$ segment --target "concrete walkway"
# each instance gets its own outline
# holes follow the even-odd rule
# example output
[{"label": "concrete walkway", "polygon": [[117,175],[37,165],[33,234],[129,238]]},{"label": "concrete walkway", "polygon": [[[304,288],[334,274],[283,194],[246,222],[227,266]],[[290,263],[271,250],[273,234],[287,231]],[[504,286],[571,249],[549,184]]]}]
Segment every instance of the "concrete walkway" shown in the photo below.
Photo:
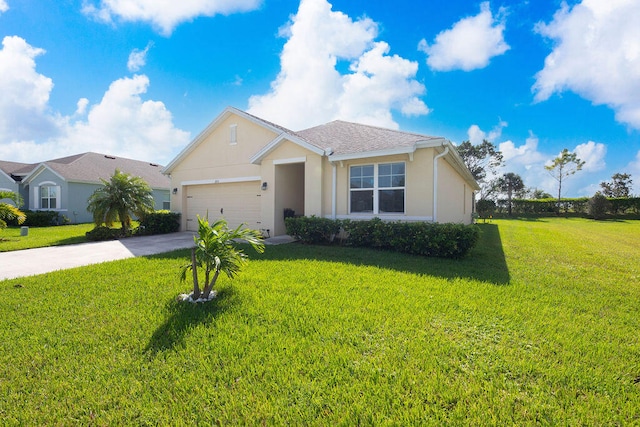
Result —
[{"label": "concrete walkway", "polygon": [[[7,252],[0,253],[0,280],[15,278],[46,273],[54,271],[110,261],[140,256],[145,256],[168,252],[178,249],[190,248],[194,246],[194,232],[179,232],[160,235],[135,237],[119,240],[47,247]],[[265,244],[280,244],[294,241],[288,236],[279,236],[265,240]]]}]

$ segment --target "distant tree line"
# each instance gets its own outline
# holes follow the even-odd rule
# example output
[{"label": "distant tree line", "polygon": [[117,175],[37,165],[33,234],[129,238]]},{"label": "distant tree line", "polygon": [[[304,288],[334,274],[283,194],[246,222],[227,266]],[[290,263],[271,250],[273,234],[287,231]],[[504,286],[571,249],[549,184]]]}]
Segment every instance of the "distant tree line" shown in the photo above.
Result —
[{"label": "distant tree line", "polygon": [[611,215],[631,214],[640,215],[640,197],[633,197],[631,191],[633,182],[630,173],[615,173],[610,181],[600,182],[601,189],[593,197],[562,198],[562,188],[567,179],[581,170],[585,164],[575,153],[565,149],[544,168],[558,183],[557,197],[536,188],[528,188],[518,174],[509,172],[494,178],[499,167],[504,165],[502,153],[490,141],[484,140],[480,144],[474,145],[469,141],[465,141],[457,147],[458,152],[469,170],[481,187],[480,197],[476,204],[476,212],[482,218],[487,218],[496,213],[510,215],[550,215],[571,214],[589,216],[598,219]]}]

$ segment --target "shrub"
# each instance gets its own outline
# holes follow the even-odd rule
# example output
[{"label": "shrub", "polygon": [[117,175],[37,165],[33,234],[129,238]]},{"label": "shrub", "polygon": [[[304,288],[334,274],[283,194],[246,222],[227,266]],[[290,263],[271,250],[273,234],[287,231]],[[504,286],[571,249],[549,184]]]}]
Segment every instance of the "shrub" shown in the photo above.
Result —
[{"label": "shrub", "polygon": [[289,217],[285,219],[285,223],[287,234],[298,239],[303,243],[310,244],[327,244],[332,242],[340,231],[341,227],[341,222],[336,220],[312,216],[310,217]]},{"label": "shrub", "polygon": [[178,231],[180,226],[180,213],[176,213],[165,210],[159,210],[157,211],[143,215],[139,222],[139,226],[137,230],[137,234],[146,235],[164,234]]},{"label": "shrub", "polygon": [[481,199],[476,202],[476,210],[480,218],[485,219],[490,218],[494,213],[496,208],[496,204],[494,201],[487,199]]},{"label": "shrub", "polygon": [[474,225],[429,223],[425,222],[394,222],[384,221],[379,218],[361,221],[353,220],[347,220],[343,221],[312,217],[301,217],[285,219],[288,234],[299,239],[304,243],[319,244],[330,244],[342,228],[347,237],[345,243],[350,246],[371,248],[394,251],[417,255],[452,258],[462,258],[477,244],[481,232],[478,227]]},{"label": "shrub", "polygon": [[54,211],[37,211],[25,210],[26,217],[26,221],[21,225],[25,226],[38,227],[46,227],[60,224],[59,213]]},{"label": "shrub", "polygon": [[597,192],[593,197],[589,199],[588,206],[589,215],[591,215],[594,219],[598,220],[604,218],[606,214],[610,209],[610,203],[608,199],[604,195],[599,192]]},{"label": "shrub", "polygon": [[121,236],[121,230],[117,229],[110,228],[105,226],[97,226],[92,230],[85,233],[88,240],[93,241],[101,241],[114,240]]}]

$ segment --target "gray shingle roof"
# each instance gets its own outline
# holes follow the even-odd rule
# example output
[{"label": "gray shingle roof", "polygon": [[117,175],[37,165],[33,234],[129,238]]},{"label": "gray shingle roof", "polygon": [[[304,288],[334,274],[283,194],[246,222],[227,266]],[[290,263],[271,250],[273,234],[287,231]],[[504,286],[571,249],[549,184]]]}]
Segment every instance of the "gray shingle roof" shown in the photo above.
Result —
[{"label": "gray shingle roof", "polygon": [[107,180],[112,176],[116,168],[125,173],[143,178],[152,188],[170,188],[170,179],[161,173],[162,166],[152,163],[96,153],[89,152],[72,156],[51,160],[44,162],[46,165],[69,181],[94,182],[100,182],[100,178]]},{"label": "gray shingle roof", "polygon": [[325,150],[330,147],[333,153],[339,155],[361,153],[375,151],[381,151],[405,147],[409,148],[415,146],[415,143],[441,139],[440,137],[427,136],[419,134],[388,129],[337,120],[326,124],[295,132],[296,135]]},{"label": "gray shingle roof", "polygon": [[0,160],[0,169],[8,175],[23,175],[27,174],[32,171],[35,165],[31,164],[22,163],[6,161]]},{"label": "gray shingle roof", "polygon": [[170,188],[170,179],[161,173],[162,166],[152,163],[91,152],[45,161],[35,164],[28,164],[0,161],[0,168],[7,174],[31,174],[40,164],[44,164],[68,181],[97,183],[101,183],[100,178],[107,180],[112,176],[116,168],[131,175],[142,177],[152,188],[165,189]]}]

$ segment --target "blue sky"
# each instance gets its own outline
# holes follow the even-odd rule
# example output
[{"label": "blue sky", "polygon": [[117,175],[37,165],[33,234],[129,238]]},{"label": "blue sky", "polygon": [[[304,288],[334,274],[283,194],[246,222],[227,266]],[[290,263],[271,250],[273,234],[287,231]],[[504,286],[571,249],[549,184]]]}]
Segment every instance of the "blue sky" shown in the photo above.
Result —
[{"label": "blue sky", "polygon": [[275,0],[0,0],[0,159],[33,163],[89,150],[166,164],[229,104],[296,131],[336,119],[365,123],[444,137],[455,143],[488,139],[501,148],[507,163],[501,171],[521,174],[527,186],[555,193],[557,184],[543,166],[566,147],[587,162],[583,170],[563,183],[565,196],[591,195],[616,172],[632,173],[635,193],[640,193],[640,25],[640,1],[626,0],[447,1]]}]

